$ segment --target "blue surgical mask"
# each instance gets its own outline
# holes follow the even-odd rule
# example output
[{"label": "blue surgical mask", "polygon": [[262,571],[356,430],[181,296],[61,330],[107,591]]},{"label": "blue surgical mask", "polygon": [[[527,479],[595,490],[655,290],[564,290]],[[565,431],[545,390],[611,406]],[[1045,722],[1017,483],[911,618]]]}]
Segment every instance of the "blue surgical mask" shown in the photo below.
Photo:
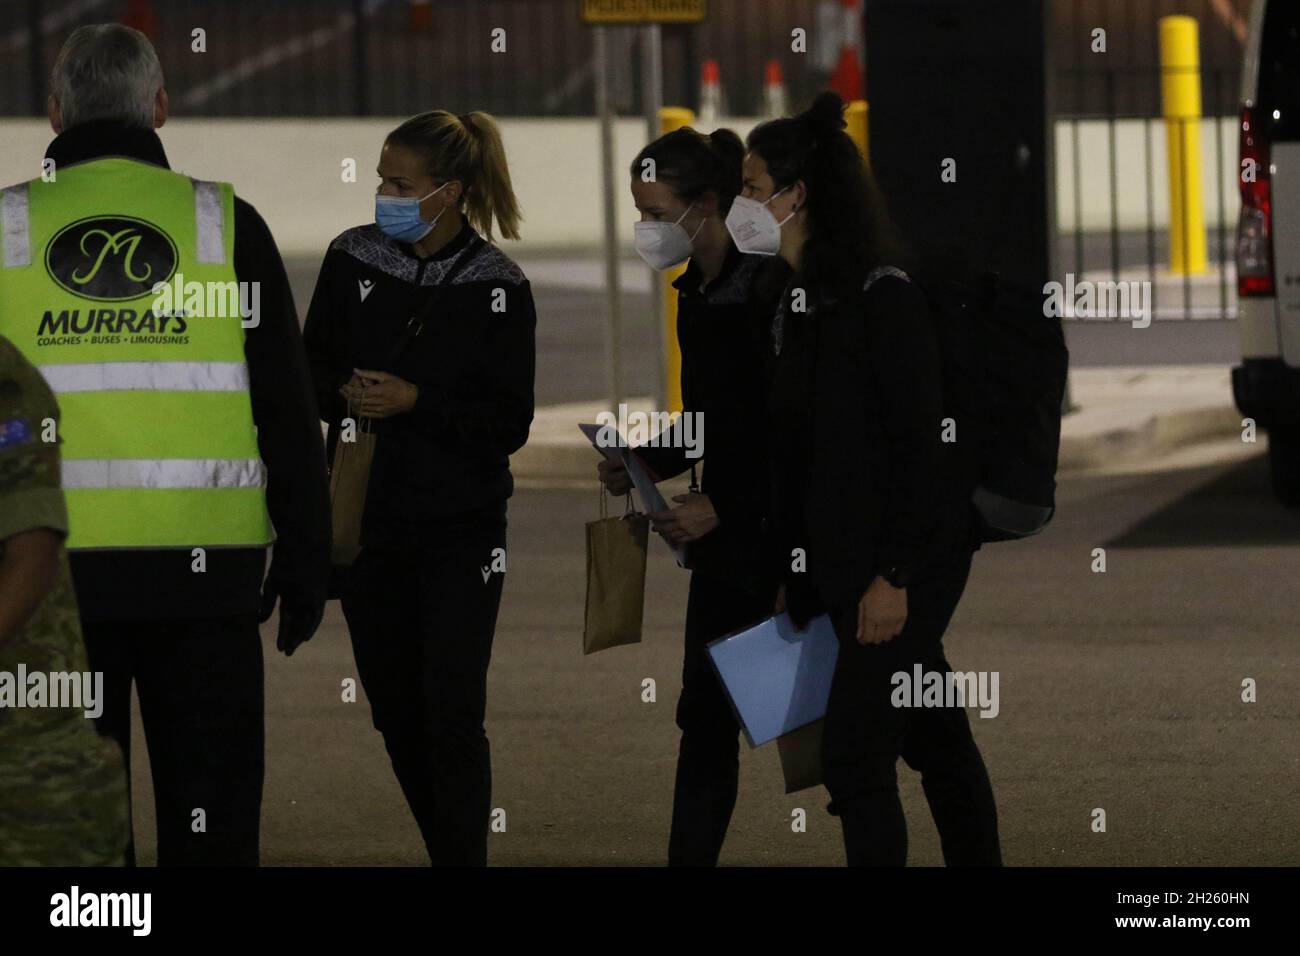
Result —
[{"label": "blue surgical mask", "polygon": [[440,212],[431,223],[423,221],[420,215],[420,204],[426,199],[450,185],[450,181],[422,198],[388,196],[377,194],[375,204],[375,222],[385,234],[397,240],[413,243],[423,239],[435,226],[442,213]]}]

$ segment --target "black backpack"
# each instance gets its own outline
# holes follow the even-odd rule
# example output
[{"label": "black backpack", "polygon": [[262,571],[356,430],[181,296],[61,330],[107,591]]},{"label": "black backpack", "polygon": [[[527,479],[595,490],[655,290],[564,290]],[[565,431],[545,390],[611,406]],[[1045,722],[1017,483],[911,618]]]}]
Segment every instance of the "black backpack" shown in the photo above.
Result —
[{"label": "black backpack", "polygon": [[[1060,318],[1044,315],[1042,295],[1034,288],[1003,283],[995,273],[984,273],[973,283],[928,279],[919,285],[930,304],[944,365],[944,413],[955,421],[956,440],[951,447],[948,478],[969,494],[980,523],[979,535],[982,542],[1018,539],[1039,533],[1053,516],[1062,409],[1069,359]],[[869,273],[863,289],[885,274],[911,279],[899,270],[884,266]]]}]

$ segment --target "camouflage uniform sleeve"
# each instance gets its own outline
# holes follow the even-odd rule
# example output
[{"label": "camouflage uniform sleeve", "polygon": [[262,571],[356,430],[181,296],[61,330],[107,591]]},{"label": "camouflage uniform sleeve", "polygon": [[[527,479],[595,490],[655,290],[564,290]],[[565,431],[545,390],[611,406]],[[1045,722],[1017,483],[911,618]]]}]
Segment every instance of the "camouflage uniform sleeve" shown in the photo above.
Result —
[{"label": "camouflage uniform sleeve", "polygon": [[61,487],[57,441],[45,441],[49,422],[55,422],[57,435],[58,408],[54,395],[36,370],[23,359],[9,343],[0,340],[0,542],[18,533],[39,528],[48,528],[66,536],[68,528],[66,504]]},{"label": "camouflage uniform sleeve", "polygon": [[[126,772],[121,752],[113,741],[98,736],[92,723],[77,708],[55,707],[0,708],[0,865],[80,866],[121,864],[130,833]],[[67,514],[60,482],[58,445],[46,424],[58,419],[57,401],[42,377],[4,337],[0,337],[0,553],[8,537],[23,531],[46,527],[66,535]],[[58,581],[17,637],[0,648],[0,670],[13,671],[21,663],[31,672],[80,673],[88,671],[66,555],[61,553]]]}]

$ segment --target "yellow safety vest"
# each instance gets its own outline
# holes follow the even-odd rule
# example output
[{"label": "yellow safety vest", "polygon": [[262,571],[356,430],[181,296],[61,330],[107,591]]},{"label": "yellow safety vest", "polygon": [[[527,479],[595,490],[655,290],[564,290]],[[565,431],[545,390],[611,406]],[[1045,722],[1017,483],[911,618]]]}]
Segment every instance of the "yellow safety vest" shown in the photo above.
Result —
[{"label": "yellow safety vest", "polygon": [[156,165],[110,156],[57,169],[53,181],[38,179],[0,191],[0,331],[39,369],[57,395],[62,414],[63,476],[70,521],[69,549],[265,546],[274,538],[265,504],[265,469],[258,450],[244,352],[244,327],[258,320],[244,315],[258,298],[238,287],[234,266],[234,192],[230,184],[198,181]]}]

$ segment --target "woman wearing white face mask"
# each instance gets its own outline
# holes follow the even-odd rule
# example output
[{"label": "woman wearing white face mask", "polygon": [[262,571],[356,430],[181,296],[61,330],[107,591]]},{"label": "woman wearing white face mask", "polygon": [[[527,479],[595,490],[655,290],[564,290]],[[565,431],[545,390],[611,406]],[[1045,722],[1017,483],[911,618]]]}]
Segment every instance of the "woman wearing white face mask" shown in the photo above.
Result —
[{"label": "woman wearing white face mask", "polygon": [[[723,221],[739,188],[743,146],[734,133],[721,129],[708,136],[687,127],[668,134],[645,147],[631,165],[631,193],[642,218],[635,228],[636,247],[647,263],[660,271],[687,261],[686,271],[674,283],[678,298],[677,326],[684,414],[703,422],[703,490],[676,497],[677,507],[651,516],[655,529],[676,545],[688,543],[692,572],[686,618],[682,693],[675,713],[681,735],[668,857],[670,865],[716,865],[736,799],[740,727],[706,657],[706,643],[764,618],[775,596],[775,579],[761,562],[765,487],[762,424],[763,347],[770,314],[754,297],[755,280],[769,260],[740,253],[731,241]],[[695,470],[695,462],[681,446],[649,450],[641,456],[661,479]],[[601,480],[617,495],[630,487],[625,470],[600,462]]]},{"label": "woman wearing white face mask", "polygon": [[[898,756],[919,772],[949,865],[998,865],[1000,854],[993,791],[963,708],[904,708],[894,704],[895,673],[950,672],[941,639],[966,584],[976,539],[969,502],[948,480],[953,468],[940,437],[944,415],[942,366],[926,298],[898,267],[903,253],[876,186],[845,128],[839,96],[827,92],[801,116],[767,122],[750,133],[744,167],[745,192],[733,206],[727,223],[740,248],[780,257],[792,270],[770,328],[769,443],[772,450],[772,559],[784,572],[778,608],[788,608],[797,625],[823,610],[831,616],[840,645],[823,731],[823,778],[841,822],[849,865],[904,865],[908,836],[895,780]],[[790,552],[803,548],[807,572],[791,573]]]},{"label": "woman wearing white face mask", "polygon": [[484,729],[486,680],[505,568],[506,505],[513,488],[508,457],[525,443],[533,414],[535,312],[529,284],[517,265],[490,240],[494,223],[506,238],[518,238],[519,213],[499,132],[487,114],[434,111],[412,117],[389,134],[380,151],[374,222],[348,229],[329,245],[303,331],[322,417],[329,423],[331,456],[344,418],[368,419],[377,437],[363,512],[360,554],[344,576],[341,597],[358,671],[394,769],[434,864],[483,865],[486,861],[491,779],[488,741]]}]

